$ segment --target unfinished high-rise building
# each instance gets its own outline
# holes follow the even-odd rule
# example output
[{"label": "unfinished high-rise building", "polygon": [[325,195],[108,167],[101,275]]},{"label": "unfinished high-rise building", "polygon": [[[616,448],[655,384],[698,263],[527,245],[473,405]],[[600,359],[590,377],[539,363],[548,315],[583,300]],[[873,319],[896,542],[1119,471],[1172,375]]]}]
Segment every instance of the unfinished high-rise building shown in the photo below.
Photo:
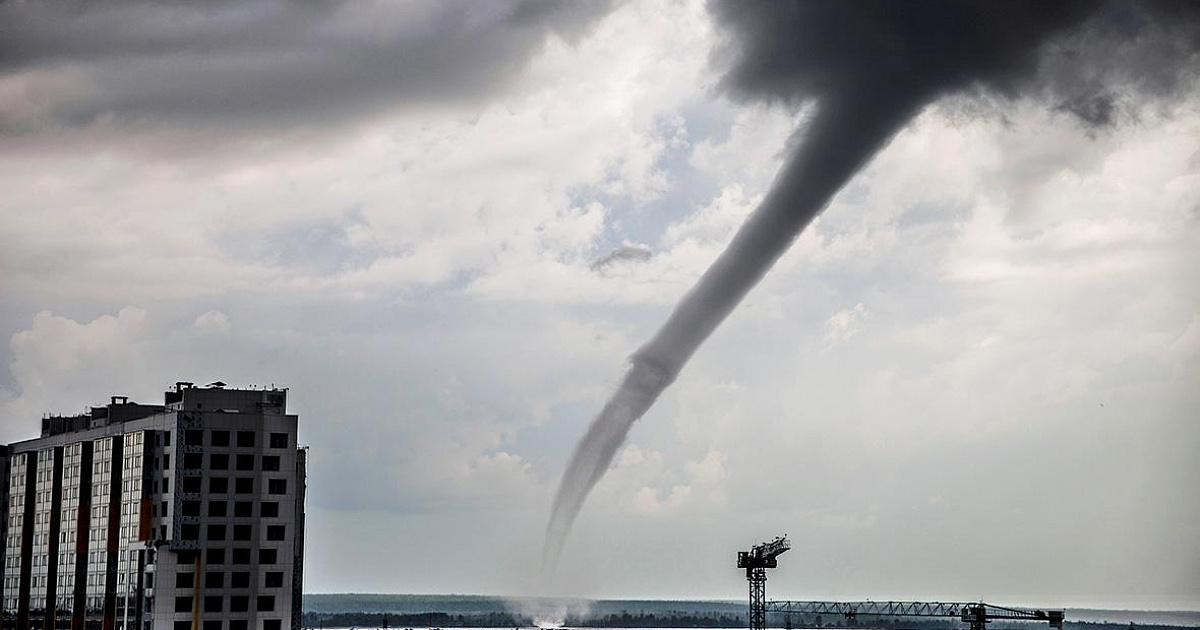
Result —
[{"label": "unfinished high-rise building", "polygon": [[286,389],[234,389],[217,382],[202,388],[181,382],[168,392],[162,405],[139,404],[119,396],[83,415],[44,417],[40,437],[0,447],[0,477],[3,487],[0,520],[0,624],[5,628],[30,629],[270,630],[299,629],[302,587],[306,450],[297,446],[297,416],[286,413]]}]

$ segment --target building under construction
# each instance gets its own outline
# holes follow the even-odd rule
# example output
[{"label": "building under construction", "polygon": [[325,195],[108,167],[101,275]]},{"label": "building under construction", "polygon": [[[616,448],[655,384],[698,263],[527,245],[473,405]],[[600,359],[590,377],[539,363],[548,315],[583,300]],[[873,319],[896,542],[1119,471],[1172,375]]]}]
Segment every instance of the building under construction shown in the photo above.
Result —
[{"label": "building under construction", "polygon": [[228,389],[222,382],[203,387],[178,382],[161,405],[138,404],[120,396],[79,416],[43,418],[41,437],[0,447],[0,485],[4,486],[0,527],[0,625],[12,629],[129,630],[278,630],[300,627],[301,585],[303,558],[306,451],[297,447],[297,416],[286,413],[286,389]]}]

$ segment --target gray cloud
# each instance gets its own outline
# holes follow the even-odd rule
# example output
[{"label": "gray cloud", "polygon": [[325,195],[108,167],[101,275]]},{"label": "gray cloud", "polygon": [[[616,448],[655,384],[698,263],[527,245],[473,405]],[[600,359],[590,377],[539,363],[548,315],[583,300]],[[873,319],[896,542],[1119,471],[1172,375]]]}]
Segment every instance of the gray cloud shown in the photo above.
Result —
[{"label": "gray cloud", "polygon": [[456,1],[433,3],[342,2],[310,4],[274,0],[263,2],[158,3],[154,2],[83,3],[5,3],[0,6],[0,82],[19,82],[21,97],[12,96],[0,115],[0,133],[28,133],[53,125],[77,126],[108,119],[126,122],[206,123],[223,127],[270,124],[303,125],[317,118],[323,122],[412,103],[441,104],[474,100],[510,84],[549,36],[576,40],[609,8],[606,2],[566,3],[526,0],[480,3]]},{"label": "gray cloud", "polygon": [[611,266],[625,261],[636,262],[643,262],[649,260],[652,255],[652,251],[647,247],[643,245],[633,244],[624,244],[615,248],[608,253],[592,262],[589,267],[592,271],[601,272]]}]

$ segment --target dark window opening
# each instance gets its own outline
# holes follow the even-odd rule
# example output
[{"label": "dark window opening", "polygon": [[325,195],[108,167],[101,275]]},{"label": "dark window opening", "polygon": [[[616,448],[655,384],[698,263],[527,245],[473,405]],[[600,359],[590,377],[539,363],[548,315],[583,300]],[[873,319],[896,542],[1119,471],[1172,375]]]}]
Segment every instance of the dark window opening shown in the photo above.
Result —
[{"label": "dark window opening", "polygon": [[249,572],[235,572],[231,574],[231,588],[249,588]]}]

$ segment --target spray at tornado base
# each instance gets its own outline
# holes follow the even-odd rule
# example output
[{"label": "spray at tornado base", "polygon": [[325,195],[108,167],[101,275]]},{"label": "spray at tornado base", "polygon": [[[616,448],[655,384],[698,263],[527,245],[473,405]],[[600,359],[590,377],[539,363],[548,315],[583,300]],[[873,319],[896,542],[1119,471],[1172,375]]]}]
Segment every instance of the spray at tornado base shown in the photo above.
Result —
[{"label": "spray at tornado base", "polygon": [[[838,0],[755,2],[731,0],[710,3],[710,12],[727,37],[722,52],[730,67],[723,86],[735,96],[772,102],[794,107],[811,103],[815,108],[766,197],[653,337],[633,355],[625,377],[574,450],[555,497],[543,551],[543,579],[553,574],[567,535],[590,490],[604,474],[633,423],[646,413],[699,347],[758,282],[832,197],[924,107],[943,95],[970,90],[1012,97],[1030,94],[1056,99],[1088,124],[1109,124],[1108,116],[1087,115],[1112,110],[1111,94],[1094,74],[1072,68],[1072,47],[1087,44],[1082,30],[1131,41],[1155,37],[1156,62],[1195,60],[1200,42],[1196,6],[1178,2],[1104,3],[1092,1],[1045,1],[965,2],[950,0],[915,3],[882,1],[849,3]],[[1151,69],[1125,68],[1127,75],[1109,79],[1160,83],[1165,92],[1177,78],[1159,65]],[[1046,63],[1047,49],[1063,57],[1063,63]]]}]

